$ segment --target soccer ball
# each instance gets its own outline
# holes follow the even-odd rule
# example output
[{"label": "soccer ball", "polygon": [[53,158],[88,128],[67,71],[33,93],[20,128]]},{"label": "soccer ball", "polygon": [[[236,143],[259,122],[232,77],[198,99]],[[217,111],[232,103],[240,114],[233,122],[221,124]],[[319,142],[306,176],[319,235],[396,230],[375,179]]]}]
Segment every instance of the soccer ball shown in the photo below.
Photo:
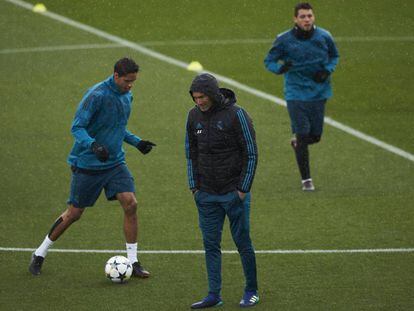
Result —
[{"label": "soccer ball", "polygon": [[112,282],[117,283],[124,283],[131,277],[132,273],[132,266],[130,262],[126,257],[117,255],[119,256],[114,256],[109,259],[106,263],[105,268],[105,273],[108,279],[109,278]]}]

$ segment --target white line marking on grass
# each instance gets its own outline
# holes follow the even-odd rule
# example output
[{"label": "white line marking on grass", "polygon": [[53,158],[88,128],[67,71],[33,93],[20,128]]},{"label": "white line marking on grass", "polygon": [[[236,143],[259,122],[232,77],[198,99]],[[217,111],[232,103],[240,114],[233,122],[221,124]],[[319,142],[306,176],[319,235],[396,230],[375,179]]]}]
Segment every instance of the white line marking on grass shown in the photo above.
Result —
[{"label": "white line marking on grass", "polygon": [[392,145],[386,143],[376,138],[363,133],[337,121],[336,121],[329,117],[324,118],[324,122],[351,135],[361,139],[377,146],[390,152],[398,155],[409,160],[414,162],[414,155],[399,148]]},{"label": "white line marking on grass", "polygon": [[0,54],[8,54],[21,53],[42,52],[55,51],[78,50],[93,49],[116,48],[121,48],[119,47],[125,48],[125,46],[120,44],[114,43],[110,43],[108,44],[88,44],[68,45],[54,46],[34,47],[20,48],[10,49],[6,49],[0,50]]},{"label": "white line marking on grass", "polygon": [[271,44],[273,40],[269,39],[212,39],[210,40],[176,40],[154,41],[144,41],[139,43],[143,45],[154,46],[187,45],[229,45],[236,44],[234,45],[241,44]]},{"label": "white line marking on grass", "polygon": [[[250,44],[272,44],[274,39],[247,38],[245,39],[221,39],[199,40],[181,40],[149,41],[139,42],[143,45],[154,46],[161,46],[184,45],[232,45],[243,44],[241,45]],[[393,37],[389,36],[370,36],[364,37],[334,37],[336,42],[381,42],[414,42],[414,36],[397,36]]]},{"label": "white line marking on grass", "polygon": [[[130,48],[143,54],[173,65],[186,69],[189,64],[149,49],[139,44],[129,41],[87,25],[81,23],[49,11],[42,13],[38,13],[65,24],[84,31],[88,32],[97,36]],[[373,137],[363,133],[328,117],[325,117],[325,122],[330,125],[347,133],[404,158],[414,162],[414,155],[394,146],[381,141]],[[282,99],[258,90],[221,75],[208,71],[204,71],[214,75],[221,81],[229,85],[254,95],[260,98],[268,100],[282,106],[286,106],[286,102]],[[6,1],[32,11],[33,5],[20,0],[4,0]]]},{"label": "white line marking on grass", "polygon": [[414,36],[360,36],[358,37],[334,37],[335,41],[340,42],[392,42],[414,42]]},{"label": "white line marking on grass", "polygon": [[[140,45],[147,46],[161,46],[184,45],[220,45],[243,44],[271,44],[273,40],[265,39],[219,39],[215,40],[196,40],[154,41],[149,41],[139,42]],[[28,53],[35,52],[61,51],[72,50],[96,49],[115,48],[122,48],[126,45],[117,43],[102,44],[96,43],[98,44],[83,44],[69,45],[53,46],[33,47],[9,49],[0,50],[0,54]],[[338,37],[334,39],[338,42],[382,42],[393,41],[414,42],[414,37]]]},{"label": "white line marking on grass", "polygon": [[[255,250],[255,254],[310,254],[351,253],[409,253],[414,252],[414,248],[385,248],[381,249],[348,249],[326,250]],[[139,254],[204,254],[204,250],[139,250]],[[123,253],[127,250],[103,250],[81,249],[50,249],[49,252],[70,253]],[[11,252],[32,252],[36,249],[32,248],[22,248],[0,247],[0,251]],[[222,250],[222,253],[227,254],[238,254],[237,250]]]}]

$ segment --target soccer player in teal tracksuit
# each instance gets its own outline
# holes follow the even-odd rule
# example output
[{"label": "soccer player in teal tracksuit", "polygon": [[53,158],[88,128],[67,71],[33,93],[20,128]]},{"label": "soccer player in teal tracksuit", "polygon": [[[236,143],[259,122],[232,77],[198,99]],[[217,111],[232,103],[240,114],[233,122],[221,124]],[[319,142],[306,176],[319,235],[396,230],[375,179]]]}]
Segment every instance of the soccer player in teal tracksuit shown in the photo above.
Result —
[{"label": "soccer player in teal tracksuit", "polygon": [[94,86],[86,92],[80,103],[76,112],[71,131],[76,140],[68,158],[72,173],[71,189],[67,209],[55,222],[39,248],[33,253],[29,270],[34,275],[39,275],[48,250],[52,245],[71,224],[80,218],[86,207],[93,206],[103,189],[108,200],[118,200],[123,208],[124,212],[124,230],[126,241],[127,255],[133,266],[133,275],[144,278],[149,277],[149,272],[144,269],[137,258],[137,204],[135,193],[134,180],[125,163],[125,154],[121,144],[125,142],[136,147],[144,154],[149,153],[155,144],[141,139],[127,130],[127,124],[131,109],[132,97],[130,90],[137,77],[139,68],[133,60],[128,58],[122,58],[114,65],[114,74],[104,81]]},{"label": "soccer player in teal tracksuit", "polygon": [[232,236],[240,255],[246,282],[244,294],[240,303],[241,308],[253,306],[259,302],[256,268],[255,252],[250,237],[250,190],[254,177],[258,158],[253,123],[246,111],[236,104],[236,98],[233,91],[219,87],[216,79],[211,74],[201,74],[194,79],[190,88],[190,93],[196,106],[191,109],[188,115],[186,131],[186,151],[189,185],[194,197],[198,209],[200,230],[202,231],[208,277],[209,294],[202,300],[191,305],[192,309],[208,308],[222,304],[221,295],[221,238],[225,217],[228,216]]},{"label": "soccer player in teal tracksuit", "polygon": [[320,141],[322,134],[326,100],[332,96],[330,78],[338,62],[339,55],[333,39],[329,32],[314,25],[314,16],[312,6],[308,3],[299,3],[294,9],[294,18],[295,24],[294,28],[278,35],[264,61],[267,69],[276,74],[285,74],[284,92],[291,123],[292,131],[295,135],[291,142],[296,158],[302,180],[302,189],[306,191],[314,191],[314,186],[310,174],[308,146]]}]

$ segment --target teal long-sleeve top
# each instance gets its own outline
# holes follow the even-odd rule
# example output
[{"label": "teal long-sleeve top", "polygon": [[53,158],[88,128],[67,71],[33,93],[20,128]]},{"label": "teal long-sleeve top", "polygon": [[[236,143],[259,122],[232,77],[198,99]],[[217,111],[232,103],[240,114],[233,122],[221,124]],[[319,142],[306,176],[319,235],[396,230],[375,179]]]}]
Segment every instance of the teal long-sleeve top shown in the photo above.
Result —
[{"label": "teal long-sleeve top", "polygon": [[[71,132],[74,137],[75,141],[71,151],[68,157],[68,163],[73,166],[86,169],[99,170],[110,168],[125,162],[125,153],[122,146],[123,142],[136,146],[141,139],[127,130],[127,124],[130,114],[133,97],[131,92],[121,93],[114,81],[113,75],[105,80],[95,85],[86,92],[78,106],[71,128]],[[105,162],[100,162],[92,151],[91,146],[94,141],[106,147],[109,152],[109,159]]]},{"label": "teal long-sleeve top", "polygon": [[312,79],[317,71],[326,70],[333,74],[338,62],[339,56],[338,51],[334,42],[333,38],[329,32],[319,27],[315,27],[312,37],[308,39],[299,39],[294,34],[294,30],[290,30],[280,34],[276,38],[264,61],[266,69],[276,74],[281,74],[280,70],[283,64],[289,61],[293,64],[289,71],[285,73],[284,90],[285,100],[314,101],[327,99],[332,96],[330,76],[324,83],[317,83]]}]

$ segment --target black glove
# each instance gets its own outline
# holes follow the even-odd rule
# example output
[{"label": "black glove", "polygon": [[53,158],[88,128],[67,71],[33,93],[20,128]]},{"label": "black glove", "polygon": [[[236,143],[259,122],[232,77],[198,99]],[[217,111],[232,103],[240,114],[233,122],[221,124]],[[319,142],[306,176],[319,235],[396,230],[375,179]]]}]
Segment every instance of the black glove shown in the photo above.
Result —
[{"label": "black glove", "polygon": [[153,146],[156,146],[156,144],[149,141],[144,140],[140,140],[136,146],[136,147],[141,153],[146,154],[150,152],[152,150]]},{"label": "black glove", "polygon": [[279,70],[279,74],[283,74],[287,72],[292,67],[293,63],[293,62],[289,60],[285,62],[284,63]]},{"label": "black glove", "polygon": [[313,77],[313,80],[318,83],[322,83],[326,81],[328,78],[330,74],[330,72],[326,70],[322,70],[317,72],[316,72]]},{"label": "black glove", "polygon": [[106,162],[109,158],[109,153],[108,149],[104,146],[96,142],[93,142],[91,146],[92,152],[95,154],[99,161],[104,162]]}]

